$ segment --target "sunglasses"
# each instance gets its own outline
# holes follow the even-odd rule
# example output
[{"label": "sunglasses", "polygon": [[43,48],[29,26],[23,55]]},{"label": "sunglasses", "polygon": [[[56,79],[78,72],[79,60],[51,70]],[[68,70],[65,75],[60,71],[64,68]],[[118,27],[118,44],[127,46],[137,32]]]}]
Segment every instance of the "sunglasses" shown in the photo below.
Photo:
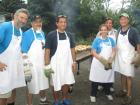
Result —
[{"label": "sunglasses", "polygon": [[67,18],[67,16],[65,15],[59,15],[56,17],[61,18]]},{"label": "sunglasses", "polygon": [[113,21],[113,19],[109,17],[105,19],[106,21],[111,20]]},{"label": "sunglasses", "polygon": [[31,17],[31,21],[35,21],[37,19],[41,19],[41,16],[40,15],[36,15]]}]

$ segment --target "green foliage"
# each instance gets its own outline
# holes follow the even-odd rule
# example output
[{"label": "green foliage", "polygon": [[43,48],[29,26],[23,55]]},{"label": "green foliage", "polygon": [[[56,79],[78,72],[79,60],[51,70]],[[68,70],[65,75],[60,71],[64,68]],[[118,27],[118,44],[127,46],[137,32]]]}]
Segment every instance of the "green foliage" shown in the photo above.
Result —
[{"label": "green foliage", "polygon": [[26,5],[25,6],[24,1],[20,0],[2,0],[0,4],[0,12],[7,13],[13,13],[18,9],[24,7],[25,9]]},{"label": "green foliage", "polygon": [[102,2],[102,0],[84,0],[81,2],[80,9],[80,13],[78,17],[77,18],[76,24],[78,29],[80,32],[80,34],[85,38],[90,36],[88,35],[95,34],[98,32],[98,28],[101,23],[103,23],[103,21],[105,17],[104,18],[103,7],[104,9]]},{"label": "green foliage", "polygon": [[[110,1],[111,0],[28,0],[28,4],[27,7],[31,14],[31,16],[34,14],[38,14],[42,16],[43,18],[43,28],[46,33],[47,31],[47,33],[56,28],[55,25],[55,19],[57,15],[63,14],[68,16],[68,30],[76,34],[76,40],[81,43],[85,43],[90,42],[89,39],[92,40],[96,35],[96,34],[98,31],[99,26],[104,23],[105,19],[108,17],[112,18],[114,22],[114,26],[117,30],[119,26],[119,16],[122,12],[126,12],[131,15],[132,23],[133,25],[138,27],[139,29],[140,27],[140,18],[139,20],[140,14],[140,4],[139,0],[124,0],[124,2],[122,4],[122,8],[119,10],[114,11],[114,10],[109,9]],[[26,6],[22,0],[2,0],[2,2],[0,4],[0,12],[4,12],[11,13],[21,7]],[[131,4],[129,6],[124,8],[124,6],[126,2]],[[89,38],[87,42],[83,41],[86,40],[87,40],[88,37]]]},{"label": "green foliage", "polygon": [[55,15],[53,11],[53,7],[54,5],[52,4],[55,4],[56,0],[28,0],[28,7],[27,7],[30,12],[31,16],[34,15],[38,14],[42,16],[43,18],[43,28],[45,31],[46,32],[47,32],[55,28],[55,16],[53,15]]},{"label": "green foliage", "polygon": [[79,38],[78,42],[77,40],[77,45],[91,45],[93,40],[94,39],[90,37],[85,39],[83,38]]},{"label": "green foliage", "polygon": [[78,0],[29,0],[28,4],[28,8],[32,16],[34,14],[38,14],[42,16],[43,18],[43,29],[47,32],[48,32],[55,29],[55,22],[56,16],[60,15],[64,14],[62,15],[67,15],[68,17],[68,21],[69,21],[68,25],[68,30],[73,31],[75,30],[76,32],[75,22],[76,17],[78,14],[79,8],[79,4]]},{"label": "green foliage", "polygon": [[140,30],[140,18],[139,20],[140,14],[140,4],[139,0],[131,0],[131,4],[129,5],[131,5],[128,9],[130,15],[132,19],[132,22],[133,26],[137,27],[138,31],[140,32],[139,28]]},{"label": "green foliage", "polygon": [[18,9],[21,8],[26,8],[26,3],[25,5],[24,1],[20,0],[2,0],[0,3],[0,14],[1,14],[5,15],[6,21],[12,20],[14,12]]}]

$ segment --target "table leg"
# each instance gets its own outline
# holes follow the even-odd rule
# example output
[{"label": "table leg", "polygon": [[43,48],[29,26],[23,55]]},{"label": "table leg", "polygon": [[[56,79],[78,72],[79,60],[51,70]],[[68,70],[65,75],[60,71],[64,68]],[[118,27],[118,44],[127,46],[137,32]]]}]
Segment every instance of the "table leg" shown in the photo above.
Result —
[{"label": "table leg", "polygon": [[80,62],[77,62],[78,66],[77,76],[78,75],[80,74]]}]

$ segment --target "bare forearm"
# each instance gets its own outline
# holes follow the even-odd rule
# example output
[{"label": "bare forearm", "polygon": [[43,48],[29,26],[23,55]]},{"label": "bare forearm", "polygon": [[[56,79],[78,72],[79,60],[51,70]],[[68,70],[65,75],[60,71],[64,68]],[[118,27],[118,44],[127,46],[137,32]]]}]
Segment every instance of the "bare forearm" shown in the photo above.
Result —
[{"label": "bare forearm", "polygon": [[137,51],[140,55],[140,44],[138,44],[137,47]]},{"label": "bare forearm", "polygon": [[75,48],[71,48],[71,51],[73,62],[76,62],[76,57]]},{"label": "bare forearm", "polygon": [[116,48],[113,48],[112,51],[111,57],[114,58],[116,54]]},{"label": "bare forearm", "polygon": [[45,65],[48,65],[50,62],[50,49],[45,49],[45,58],[44,56],[45,60]]},{"label": "bare forearm", "polygon": [[99,57],[99,53],[98,55],[95,50],[92,50],[91,55],[92,53],[92,57],[93,56],[97,59],[99,59],[100,55]]}]

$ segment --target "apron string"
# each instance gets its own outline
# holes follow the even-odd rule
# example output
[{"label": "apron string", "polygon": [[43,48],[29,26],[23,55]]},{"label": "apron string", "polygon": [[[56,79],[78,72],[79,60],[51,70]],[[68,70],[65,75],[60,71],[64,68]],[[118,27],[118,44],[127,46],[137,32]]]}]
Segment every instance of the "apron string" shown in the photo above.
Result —
[{"label": "apron string", "polygon": [[[12,21],[12,31],[13,31],[12,35],[14,35],[14,21]],[[21,28],[19,28],[20,34],[20,36],[22,36],[22,32]],[[19,37],[18,35],[17,37]]]},{"label": "apron string", "polygon": [[[34,29],[32,27],[33,34],[35,39],[37,39]],[[41,36],[43,39],[41,41],[44,39],[45,39],[41,31]]]}]

